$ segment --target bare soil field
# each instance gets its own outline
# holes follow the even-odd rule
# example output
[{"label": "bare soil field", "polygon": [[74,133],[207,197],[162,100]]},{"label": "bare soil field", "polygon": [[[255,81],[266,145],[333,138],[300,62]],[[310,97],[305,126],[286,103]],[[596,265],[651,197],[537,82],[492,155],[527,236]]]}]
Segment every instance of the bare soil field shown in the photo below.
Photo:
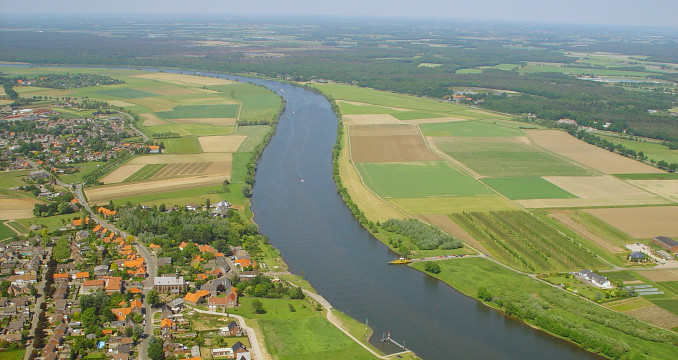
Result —
[{"label": "bare soil field", "polygon": [[678,281],[678,269],[668,269],[666,270],[659,270],[641,271],[637,271],[638,274],[650,280],[655,282]]},{"label": "bare soil field", "polygon": [[351,157],[354,162],[404,162],[431,161],[440,160],[439,156],[429,150],[421,135],[397,135],[395,136],[351,136],[350,141]]},{"label": "bare soil field", "polygon": [[344,124],[353,125],[368,125],[391,124],[403,124],[403,122],[389,114],[356,114],[352,115],[342,115],[342,120]]},{"label": "bare soil field", "polygon": [[140,164],[144,165],[149,164],[164,164],[181,163],[204,162],[226,162],[230,163],[232,160],[232,153],[201,153],[199,154],[188,154],[166,155],[147,155],[136,157],[130,160],[126,165],[131,165]]},{"label": "bare soil field", "polygon": [[124,165],[119,167],[101,179],[104,184],[110,184],[122,182],[145,166],[146,165],[140,164],[133,165]]},{"label": "bare soil field", "polygon": [[678,236],[678,206],[663,206],[659,207],[618,208],[596,209],[587,209],[583,211],[593,215],[636,238],[651,238],[661,235],[672,237]]},{"label": "bare soil field", "polygon": [[[339,160],[339,170],[343,185],[347,190],[353,202],[358,205],[368,219],[372,221],[384,221],[390,218],[402,219],[407,217],[368,189],[363,183],[358,172],[350,161],[348,142],[348,137],[344,136],[344,145],[341,152]],[[348,125],[344,125],[345,130]]]},{"label": "bare soil field", "polygon": [[651,192],[672,200],[678,202],[678,180],[632,180],[630,182],[647,190]]},{"label": "bare soil field", "polygon": [[351,125],[349,129],[351,136],[386,136],[409,135],[420,135],[420,131],[416,125],[406,125],[401,124],[397,125]]},{"label": "bare soil field", "polygon": [[556,130],[524,130],[536,145],[583,164],[607,174],[659,173],[663,171],[635,160],[630,159],[586,143],[577,139],[565,132]]},{"label": "bare soil field", "polygon": [[14,199],[0,199],[0,219],[5,220],[10,220],[19,219],[30,218],[34,217],[32,211],[36,202],[32,200]]},{"label": "bare soil field", "polygon": [[495,211],[518,210],[519,208],[507,200],[499,196],[449,197],[409,198],[401,199],[394,198],[388,200],[394,205],[410,213],[419,215],[424,214],[430,215],[433,214],[450,214],[465,211],[474,212]]},{"label": "bare soil field", "polygon": [[108,185],[90,188],[85,191],[88,201],[92,203],[98,203],[107,202],[112,199],[163,192],[201,187],[221,184],[225,178],[224,176],[193,176],[171,179],[165,179],[157,181],[150,181]]},{"label": "bare soil field", "polygon": [[134,75],[134,77],[163,81],[179,84],[211,85],[231,84],[236,82],[228,80],[218,78],[190,75],[169,73],[159,72],[154,73],[139,75]]},{"label": "bare soil field", "polygon": [[644,308],[627,311],[626,314],[630,315],[637,318],[648,322],[659,327],[666,329],[672,329],[678,326],[678,315],[675,314],[656,305],[652,305]]},{"label": "bare soil field", "polygon": [[235,126],[236,122],[236,118],[184,118],[180,119],[172,119],[171,121],[172,123],[191,124],[204,124],[216,126]]},{"label": "bare soil field", "polygon": [[143,114],[138,114],[144,119],[143,124],[144,126],[148,126],[163,125],[169,124],[169,122],[165,120],[158,118],[155,114],[149,113],[141,113]]},{"label": "bare soil field", "polygon": [[554,211],[549,214],[554,218],[562,223],[579,235],[591,241],[607,252],[616,253],[626,252],[626,249],[622,248],[591,232],[583,226],[568,216],[568,211]]},{"label": "bare soil field", "polygon": [[419,217],[424,221],[438,227],[444,231],[460,239],[467,244],[480,251],[489,255],[489,251],[479,242],[464,230],[449,217],[446,215],[420,215]]},{"label": "bare soil field", "polygon": [[642,190],[619,179],[608,175],[603,176],[543,176],[544,179],[572,194],[580,198],[589,199],[641,199],[654,197],[654,195]]},{"label": "bare soil field", "polygon": [[145,107],[155,112],[166,111],[170,111],[180,103],[160,98],[152,97],[146,97],[144,98],[127,99],[126,101],[131,103]]},{"label": "bare soil field", "polygon": [[194,94],[199,94],[200,92],[190,88],[176,86],[166,85],[162,85],[160,86],[155,86],[136,88],[138,90],[155,94],[163,96],[185,95]]},{"label": "bare soil field", "polygon": [[228,135],[224,136],[207,136],[197,137],[204,152],[236,152],[241,145],[247,138],[247,136],[239,135]]}]

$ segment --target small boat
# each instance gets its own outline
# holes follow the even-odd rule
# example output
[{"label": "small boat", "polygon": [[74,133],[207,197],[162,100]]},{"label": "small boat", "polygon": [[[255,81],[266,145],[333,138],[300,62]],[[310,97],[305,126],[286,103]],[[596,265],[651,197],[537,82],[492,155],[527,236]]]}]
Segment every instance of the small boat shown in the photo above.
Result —
[{"label": "small boat", "polygon": [[404,257],[400,257],[400,258],[390,261],[389,260],[389,264],[407,264],[412,262],[413,261]]}]

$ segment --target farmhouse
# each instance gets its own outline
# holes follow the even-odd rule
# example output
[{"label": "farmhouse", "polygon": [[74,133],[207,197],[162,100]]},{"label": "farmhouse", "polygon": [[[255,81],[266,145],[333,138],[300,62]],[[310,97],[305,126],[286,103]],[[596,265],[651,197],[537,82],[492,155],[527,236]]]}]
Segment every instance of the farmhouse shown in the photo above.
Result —
[{"label": "farmhouse", "polygon": [[605,277],[594,273],[590,270],[586,269],[582,269],[578,274],[579,275],[593,284],[597,286],[602,288],[606,288],[611,287],[611,282]]},{"label": "farmhouse", "polygon": [[668,237],[664,236],[658,236],[653,239],[654,243],[673,253],[678,253],[678,242]]}]

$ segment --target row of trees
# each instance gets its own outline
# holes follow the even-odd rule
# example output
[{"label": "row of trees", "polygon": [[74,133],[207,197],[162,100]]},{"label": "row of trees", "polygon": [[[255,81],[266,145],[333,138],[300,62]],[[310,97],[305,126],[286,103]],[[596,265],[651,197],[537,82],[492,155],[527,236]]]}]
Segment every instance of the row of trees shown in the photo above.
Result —
[{"label": "row of trees", "polygon": [[415,219],[390,219],[380,224],[383,230],[402,235],[410,239],[417,248],[425,250],[430,250],[439,248],[446,250],[460,248],[463,246],[462,241],[442,231],[438,228],[424,223]]}]

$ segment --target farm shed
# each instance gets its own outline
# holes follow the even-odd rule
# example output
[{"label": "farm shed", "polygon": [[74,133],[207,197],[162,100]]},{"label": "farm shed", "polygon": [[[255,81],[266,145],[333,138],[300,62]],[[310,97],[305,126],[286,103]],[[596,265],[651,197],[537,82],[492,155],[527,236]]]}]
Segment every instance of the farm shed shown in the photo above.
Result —
[{"label": "farm shed", "polygon": [[653,242],[662,247],[670,252],[674,253],[678,253],[678,242],[668,237],[664,236],[658,236],[653,239]]}]

